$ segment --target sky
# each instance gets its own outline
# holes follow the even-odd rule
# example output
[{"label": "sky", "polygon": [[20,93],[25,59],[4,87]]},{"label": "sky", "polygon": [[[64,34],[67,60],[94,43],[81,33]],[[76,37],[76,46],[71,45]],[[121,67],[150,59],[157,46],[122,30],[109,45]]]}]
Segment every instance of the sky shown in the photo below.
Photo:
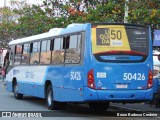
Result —
[{"label": "sky", "polygon": [[[30,4],[38,4],[42,3],[43,0],[25,0]],[[10,6],[10,0],[0,0],[0,7],[3,7],[4,5],[4,1],[6,1],[6,6]],[[20,1],[22,0],[17,0]]]}]

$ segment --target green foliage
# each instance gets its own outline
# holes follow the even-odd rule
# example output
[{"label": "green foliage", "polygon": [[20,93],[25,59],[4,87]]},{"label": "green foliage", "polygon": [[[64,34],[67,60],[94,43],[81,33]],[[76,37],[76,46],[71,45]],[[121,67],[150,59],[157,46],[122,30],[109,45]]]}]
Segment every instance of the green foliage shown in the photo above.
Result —
[{"label": "green foliage", "polygon": [[160,22],[159,17],[160,19],[160,1],[158,0],[142,0],[144,1],[132,2],[128,4],[130,9],[129,11],[129,15],[128,20],[130,23],[134,23],[145,24],[151,25],[151,26],[153,30],[156,29],[160,29],[160,25],[159,27]]},{"label": "green foliage", "polygon": [[[124,16],[125,8],[126,10],[125,4],[129,6],[129,14],[127,18],[128,22],[131,23],[146,24],[151,25],[152,29],[160,29],[160,1],[158,0],[136,0],[126,3],[125,0],[103,0],[103,2],[98,2],[98,0],[84,0],[86,4],[87,10],[88,11],[85,11],[78,9],[81,2],[81,0],[70,0],[72,1],[69,1],[74,3],[75,7],[74,7],[69,4],[63,5],[58,3],[57,0],[44,0],[42,5],[35,5],[29,6],[31,5],[24,4],[23,7],[19,7],[14,9],[6,8],[2,8],[0,9],[0,13],[3,14],[3,19],[1,23],[0,30],[0,40],[7,41],[7,42],[11,40],[11,39],[15,39],[32,35],[38,34],[49,31],[49,29],[56,27],[65,27],[69,24],[74,23],[84,23],[89,22],[93,23],[98,22],[124,22]],[[54,8],[57,7],[61,8],[61,17],[55,17],[55,15]],[[18,5],[21,6],[21,4]],[[12,18],[17,18],[15,19]]]}]

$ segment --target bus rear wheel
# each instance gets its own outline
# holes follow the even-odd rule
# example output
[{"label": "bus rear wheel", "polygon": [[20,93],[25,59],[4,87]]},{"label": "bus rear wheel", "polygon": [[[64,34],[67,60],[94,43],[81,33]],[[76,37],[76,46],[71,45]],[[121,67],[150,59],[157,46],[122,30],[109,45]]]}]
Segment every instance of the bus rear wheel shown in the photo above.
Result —
[{"label": "bus rear wheel", "polygon": [[13,88],[14,86],[14,97],[17,99],[22,99],[23,98],[23,94],[18,93],[18,87],[17,82],[15,82]]},{"label": "bus rear wheel", "polygon": [[66,107],[66,103],[64,103],[56,101],[53,100],[54,97],[53,94],[52,86],[50,84],[47,89],[47,93],[46,98],[48,109],[53,110],[53,109],[56,110],[64,110]]},{"label": "bus rear wheel", "polygon": [[91,110],[93,110],[100,111],[98,110],[102,111],[100,110],[104,111],[108,109],[109,107],[109,102],[105,103],[101,102],[103,103],[99,102],[101,103],[97,102],[92,102],[88,104],[90,105],[89,106]]}]

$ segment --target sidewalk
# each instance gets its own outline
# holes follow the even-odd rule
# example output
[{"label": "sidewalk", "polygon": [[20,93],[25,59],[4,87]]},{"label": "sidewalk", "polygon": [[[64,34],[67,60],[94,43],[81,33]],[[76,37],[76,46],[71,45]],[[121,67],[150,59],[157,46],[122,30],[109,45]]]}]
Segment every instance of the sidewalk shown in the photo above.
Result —
[{"label": "sidewalk", "polygon": [[155,108],[155,105],[152,105],[150,108],[150,104],[146,103],[132,103],[124,104],[124,105],[120,103],[112,103],[110,104],[114,106],[117,107],[115,106],[120,107],[126,109],[137,110],[135,111],[149,112],[160,112],[160,108]]}]

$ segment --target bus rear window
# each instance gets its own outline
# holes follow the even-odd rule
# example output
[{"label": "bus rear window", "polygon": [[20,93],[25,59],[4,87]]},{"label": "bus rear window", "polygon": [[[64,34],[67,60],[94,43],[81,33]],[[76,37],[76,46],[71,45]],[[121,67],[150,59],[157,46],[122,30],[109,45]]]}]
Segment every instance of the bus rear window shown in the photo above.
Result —
[{"label": "bus rear window", "polygon": [[149,31],[148,27],[135,26],[115,25],[97,25],[97,26],[92,28],[92,50],[93,54],[98,61],[103,62],[140,62],[145,61],[146,57],[147,58],[149,51]]}]

